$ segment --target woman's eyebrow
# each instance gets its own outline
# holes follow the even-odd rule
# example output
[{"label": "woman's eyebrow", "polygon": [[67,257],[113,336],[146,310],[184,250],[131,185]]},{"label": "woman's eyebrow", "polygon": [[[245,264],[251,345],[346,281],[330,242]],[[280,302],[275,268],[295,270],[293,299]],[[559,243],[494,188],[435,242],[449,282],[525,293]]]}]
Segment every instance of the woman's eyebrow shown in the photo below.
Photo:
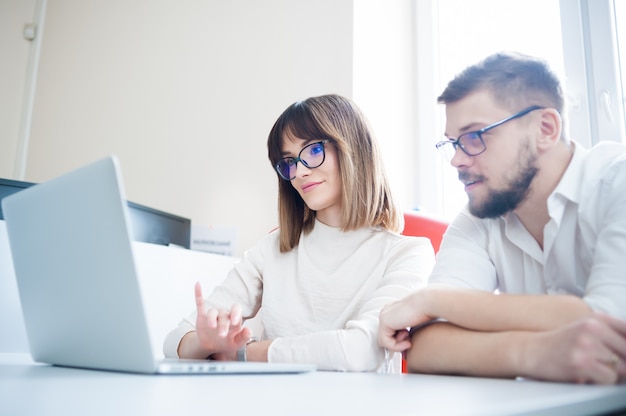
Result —
[{"label": "woman's eyebrow", "polygon": [[317,141],[321,141],[322,140],[314,139],[308,139],[302,140],[304,139],[297,139],[299,140],[303,143],[299,150],[295,153],[296,154],[290,152],[283,149],[281,149],[281,155],[284,157],[289,157],[293,155],[298,154],[303,148],[312,143]]}]

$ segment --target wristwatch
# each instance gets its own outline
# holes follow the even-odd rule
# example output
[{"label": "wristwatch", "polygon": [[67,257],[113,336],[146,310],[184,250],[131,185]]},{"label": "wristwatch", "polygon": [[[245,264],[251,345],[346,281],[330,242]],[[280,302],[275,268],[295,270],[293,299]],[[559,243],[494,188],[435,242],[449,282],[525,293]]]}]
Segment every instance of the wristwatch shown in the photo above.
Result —
[{"label": "wristwatch", "polygon": [[246,362],[247,360],[247,347],[250,343],[258,341],[258,337],[251,337],[246,343],[246,344],[241,347],[237,352],[237,361],[241,361]]}]

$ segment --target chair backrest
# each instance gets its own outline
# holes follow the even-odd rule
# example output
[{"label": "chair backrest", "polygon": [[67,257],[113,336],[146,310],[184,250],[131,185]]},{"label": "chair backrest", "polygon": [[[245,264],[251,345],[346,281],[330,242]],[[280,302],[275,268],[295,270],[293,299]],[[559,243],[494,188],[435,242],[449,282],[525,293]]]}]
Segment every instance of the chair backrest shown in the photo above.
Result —
[{"label": "chair backrest", "polygon": [[[445,221],[432,215],[417,211],[404,211],[404,228],[402,232],[403,235],[411,236],[426,237],[430,239],[436,254],[438,252],[443,236],[448,226],[448,222]],[[402,359],[402,372],[407,373],[408,372],[406,360]]]},{"label": "chair backrest", "polygon": [[404,220],[405,224],[402,234],[409,236],[429,237],[431,241],[436,254],[438,252],[444,233],[448,226],[448,222],[435,216],[418,211],[404,211]]}]

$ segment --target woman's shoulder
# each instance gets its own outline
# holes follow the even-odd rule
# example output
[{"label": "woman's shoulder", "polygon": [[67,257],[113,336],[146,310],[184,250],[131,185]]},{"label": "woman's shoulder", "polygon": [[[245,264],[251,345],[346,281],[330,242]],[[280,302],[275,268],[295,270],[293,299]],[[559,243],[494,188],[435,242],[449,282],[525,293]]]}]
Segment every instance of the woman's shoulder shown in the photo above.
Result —
[{"label": "woman's shoulder", "polygon": [[421,236],[412,236],[406,235],[379,227],[375,228],[370,228],[371,232],[383,243],[387,245],[391,249],[412,249],[433,248],[429,238]]},{"label": "woman's shoulder", "polygon": [[276,255],[279,251],[279,240],[280,236],[278,227],[261,237],[255,244],[248,248],[244,252],[244,258],[265,258],[269,255]]}]

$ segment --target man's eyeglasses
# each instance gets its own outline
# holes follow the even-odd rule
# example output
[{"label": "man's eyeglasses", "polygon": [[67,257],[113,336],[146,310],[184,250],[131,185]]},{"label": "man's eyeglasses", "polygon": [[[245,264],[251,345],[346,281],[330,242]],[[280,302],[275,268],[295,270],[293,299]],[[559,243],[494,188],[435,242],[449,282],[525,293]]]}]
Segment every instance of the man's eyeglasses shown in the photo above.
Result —
[{"label": "man's eyeglasses", "polygon": [[435,146],[449,162],[453,158],[457,148],[461,148],[464,153],[469,156],[477,156],[484,152],[486,148],[482,135],[488,131],[507,122],[526,115],[532,111],[545,108],[537,105],[533,105],[518,112],[504,119],[476,131],[464,133],[457,138],[450,138],[446,140],[438,142]]},{"label": "man's eyeglasses", "polygon": [[323,140],[321,141],[312,143],[302,148],[297,157],[287,157],[279,160],[275,166],[276,170],[282,179],[289,181],[296,177],[297,162],[301,162],[306,167],[310,169],[319,167],[325,161],[325,146],[330,140]]}]

